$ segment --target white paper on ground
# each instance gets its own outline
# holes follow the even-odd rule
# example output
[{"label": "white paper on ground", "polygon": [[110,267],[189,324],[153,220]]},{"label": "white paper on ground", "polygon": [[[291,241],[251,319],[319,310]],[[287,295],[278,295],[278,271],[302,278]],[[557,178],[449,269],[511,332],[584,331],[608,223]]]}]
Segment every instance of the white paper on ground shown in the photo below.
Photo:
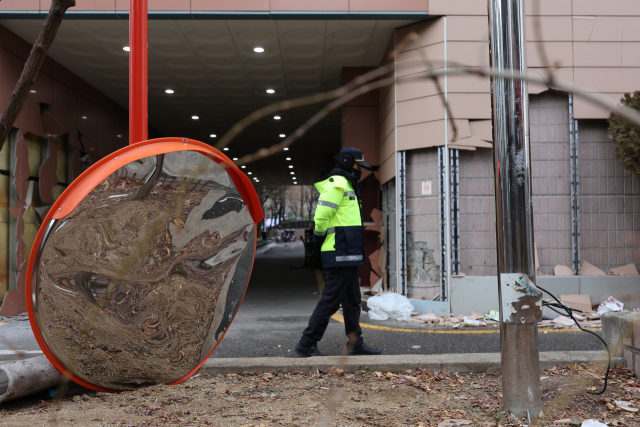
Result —
[{"label": "white paper on ground", "polygon": [[618,300],[611,296],[599,305],[597,312],[601,315],[608,312],[618,312],[624,310],[624,304]]},{"label": "white paper on ground", "polygon": [[367,305],[369,310],[368,314],[370,319],[375,320],[381,320],[394,319],[407,321],[411,320],[411,314],[414,310],[413,306],[406,297],[396,293],[388,293],[378,296],[371,297],[367,301]]},{"label": "white paper on ground", "polygon": [[608,425],[600,422],[596,420],[592,419],[587,419],[589,420],[584,420],[581,425],[581,427],[608,427]]}]

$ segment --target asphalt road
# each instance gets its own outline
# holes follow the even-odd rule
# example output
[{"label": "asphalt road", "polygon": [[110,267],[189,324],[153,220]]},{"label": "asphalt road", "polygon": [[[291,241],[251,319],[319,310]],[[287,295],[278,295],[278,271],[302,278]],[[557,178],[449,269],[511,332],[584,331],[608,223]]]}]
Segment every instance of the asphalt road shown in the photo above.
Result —
[{"label": "asphalt road", "polygon": [[[315,270],[294,267],[303,263],[303,247],[301,242],[279,244],[256,257],[252,275],[245,299],[235,319],[224,338],[210,357],[217,358],[281,356],[297,357],[293,350],[319,298],[318,283]],[[371,346],[382,350],[384,354],[423,354],[500,352],[500,342],[497,328],[486,328],[460,331],[443,328],[430,333],[424,328],[393,321],[372,321],[364,314],[361,319],[365,341]],[[560,331],[539,334],[539,351],[574,351],[602,349],[602,345],[594,336],[581,332]],[[339,321],[331,320],[325,336],[319,344],[319,348],[323,355],[339,355],[346,341],[344,327]],[[382,328],[403,330],[386,330]]]},{"label": "asphalt road", "polygon": [[[216,358],[281,356],[297,357],[293,350],[319,298],[318,282],[315,270],[295,267],[303,262],[303,245],[299,242],[278,244],[271,248],[263,248],[256,257],[253,272],[245,299],[233,323],[211,357]],[[500,352],[498,328],[466,329],[462,331],[445,328],[430,333],[427,329],[393,321],[372,321],[364,314],[361,319],[365,341],[371,346],[382,350],[384,354],[427,354]],[[0,326],[0,360],[16,360],[16,351],[27,351],[26,357],[42,355],[28,321],[13,321]],[[601,350],[602,346],[596,338],[584,332],[566,332],[539,333],[539,351],[560,351]],[[339,355],[346,341],[343,324],[335,320],[331,320],[324,338],[319,344],[320,351],[325,355]],[[380,328],[395,329],[401,330],[385,330]]]}]

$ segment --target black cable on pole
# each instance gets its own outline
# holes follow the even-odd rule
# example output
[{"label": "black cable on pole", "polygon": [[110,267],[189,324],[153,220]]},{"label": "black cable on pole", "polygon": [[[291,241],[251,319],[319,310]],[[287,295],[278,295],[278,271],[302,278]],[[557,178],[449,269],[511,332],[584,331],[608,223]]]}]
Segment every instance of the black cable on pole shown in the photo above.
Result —
[{"label": "black cable on pole", "polygon": [[[611,353],[606,343],[602,337],[594,332],[582,328],[578,322],[573,316],[573,311],[582,312],[582,311],[568,307],[557,299],[553,294],[536,284],[537,288],[550,295],[557,303],[551,303],[542,301],[542,305],[546,306],[558,314],[569,317],[573,320],[578,328],[582,331],[593,335],[599,339],[604,345],[608,355],[608,362],[604,385],[602,391],[598,392],[586,391],[586,393],[594,395],[601,395],[606,391],[611,364]],[[554,309],[556,308],[566,311],[566,315]]]}]

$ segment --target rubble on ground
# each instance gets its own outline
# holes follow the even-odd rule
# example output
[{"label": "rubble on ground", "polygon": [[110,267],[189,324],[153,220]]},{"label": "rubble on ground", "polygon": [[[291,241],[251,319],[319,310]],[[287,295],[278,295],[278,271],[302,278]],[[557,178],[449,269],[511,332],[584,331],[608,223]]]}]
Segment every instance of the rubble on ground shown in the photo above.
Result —
[{"label": "rubble on ground", "polygon": [[[458,329],[468,327],[476,327],[485,328],[498,327],[499,323],[491,312],[482,314],[473,311],[469,314],[463,315],[445,314],[438,316],[432,310],[428,313],[424,313],[412,312],[410,321],[395,320],[398,322],[427,327],[448,327],[454,329]],[[573,320],[565,316],[560,316],[552,320],[544,320],[538,323],[539,329],[578,329]],[[580,313],[574,313],[574,317],[583,328],[596,329],[601,328],[600,314],[594,311]],[[368,314],[366,311],[362,314]]]},{"label": "rubble on ground", "polygon": [[84,390],[74,393],[61,393],[53,399],[38,395],[3,405],[0,415],[3,425],[73,425],[150,427],[179,426],[228,426],[243,427],[337,425],[347,427],[377,426],[444,427],[462,426],[487,427],[533,427],[602,426],[631,427],[640,425],[640,415],[635,410],[640,404],[640,385],[632,372],[621,367],[611,368],[607,390],[603,395],[586,395],[585,390],[600,390],[604,381],[605,366],[583,364],[554,367],[540,371],[542,392],[543,416],[534,424],[525,417],[517,417],[502,410],[501,378],[498,372],[474,373],[460,373],[416,368],[404,371],[380,372],[363,366],[357,370],[334,368],[309,372],[286,371],[256,372],[239,372],[227,375],[203,373],[179,385],[150,387],[117,394]]}]

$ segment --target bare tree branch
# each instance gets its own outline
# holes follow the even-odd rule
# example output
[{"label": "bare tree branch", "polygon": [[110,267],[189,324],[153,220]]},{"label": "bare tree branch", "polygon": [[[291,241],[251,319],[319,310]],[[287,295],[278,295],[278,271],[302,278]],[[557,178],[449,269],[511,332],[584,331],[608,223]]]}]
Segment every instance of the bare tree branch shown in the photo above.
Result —
[{"label": "bare tree branch", "polygon": [[50,46],[54,40],[65,13],[68,8],[76,6],[75,0],[52,0],[51,7],[40,33],[32,49],[26,62],[19,80],[16,85],[0,118],[0,151],[18,116],[23,108],[31,88],[34,84],[39,71],[46,57]]},{"label": "bare tree branch", "polygon": [[[268,157],[281,151],[305,134],[308,130],[337,108],[354,98],[376,89],[395,83],[406,83],[412,79],[403,79],[397,82],[393,76],[354,89],[326,106],[282,142],[259,150],[252,154],[246,155],[236,162],[237,165],[245,164]],[[589,91],[590,89],[560,80],[554,80],[553,86],[558,89],[572,93],[606,109],[614,112],[625,118],[640,128],[640,112],[620,104],[601,94]],[[431,70],[417,78],[431,79],[446,75],[476,75],[486,77],[498,77],[508,79],[513,79],[548,85],[548,81],[536,73],[521,73],[505,71],[501,72],[491,68],[473,68],[462,66],[457,66],[444,69]],[[281,102],[272,106],[282,105]]]}]

